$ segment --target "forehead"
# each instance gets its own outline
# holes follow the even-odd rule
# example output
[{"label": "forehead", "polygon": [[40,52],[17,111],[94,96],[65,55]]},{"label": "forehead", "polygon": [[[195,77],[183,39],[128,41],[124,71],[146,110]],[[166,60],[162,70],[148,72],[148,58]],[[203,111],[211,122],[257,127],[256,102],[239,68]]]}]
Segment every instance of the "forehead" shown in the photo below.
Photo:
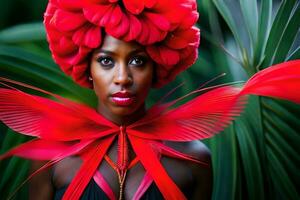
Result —
[{"label": "forehead", "polygon": [[115,38],[109,35],[105,35],[104,39],[103,37],[103,42],[99,50],[112,51],[110,52],[121,53],[126,53],[138,50],[144,50],[144,46],[141,45],[135,42],[126,42]]}]

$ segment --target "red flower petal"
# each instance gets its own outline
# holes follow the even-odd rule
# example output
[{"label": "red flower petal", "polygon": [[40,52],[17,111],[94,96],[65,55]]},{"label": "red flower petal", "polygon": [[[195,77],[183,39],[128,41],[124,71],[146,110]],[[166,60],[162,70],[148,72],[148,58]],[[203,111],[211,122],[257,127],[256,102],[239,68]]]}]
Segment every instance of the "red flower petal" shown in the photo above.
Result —
[{"label": "red flower petal", "polygon": [[124,39],[126,41],[130,41],[135,40],[140,33],[141,33],[142,27],[141,23],[134,15],[130,14],[128,16],[130,27],[129,25],[129,30],[125,37],[121,38]]},{"label": "red flower petal", "polygon": [[72,71],[73,65],[69,64],[66,63],[64,59],[64,58],[57,56],[59,55],[54,52],[56,51],[51,51],[53,52],[52,56],[56,63],[58,64],[62,71],[68,75],[70,75]]},{"label": "red flower petal", "polygon": [[62,36],[62,32],[56,31],[58,30],[52,27],[48,24],[45,24],[47,31],[47,39],[50,44],[50,46],[52,42],[57,43],[59,41]]},{"label": "red flower petal", "polygon": [[180,56],[178,52],[178,51],[173,50],[165,46],[157,46],[159,47],[153,46],[149,46],[146,48],[147,52],[153,60],[159,64],[163,65],[170,66],[177,64],[179,62]]},{"label": "red flower petal", "polygon": [[168,81],[166,82],[169,82],[175,79],[176,76],[180,73],[185,70],[189,67],[194,64],[196,60],[198,55],[198,51],[196,50],[194,50],[187,59],[181,61],[180,64],[176,65],[172,70],[171,69],[169,75],[167,79]]},{"label": "red flower petal", "polygon": [[167,32],[166,31],[158,30],[158,29],[154,24],[153,26],[152,22],[148,21],[147,24],[149,28],[149,39],[146,44],[151,44],[162,41],[163,40],[164,40],[167,34]]},{"label": "red flower petal", "polygon": [[181,29],[187,29],[193,26],[197,21],[199,17],[199,15],[197,11],[192,11],[194,12],[191,12],[183,18],[183,19],[179,27]]},{"label": "red flower petal", "polygon": [[[124,7],[120,7],[121,0],[50,0],[45,16],[45,24],[47,31],[47,38],[50,44],[50,48],[57,63],[66,71],[70,73],[72,66],[87,62],[87,56],[91,49],[96,48],[101,45],[101,26],[105,29],[106,33],[116,38],[126,41],[136,41],[143,45],[156,45],[155,47],[149,48],[153,58],[165,71],[157,73],[163,78],[158,83],[165,83],[169,78],[175,76],[169,74],[181,71],[186,68],[189,63],[193,63],[196,56],[195,50],[199,44],[199,30],[191,26],[198,20],[197,5],[195,0],[175,0],[171,2],[167,0],[123,0]],[[177,68],[176,71],[172,68]],[[95,25],[94,27],[90,23]],[[154,44],[160,42],[160,44]],[[164,45],[163,47],[158,45]]]},{"label": "red flower petal", "polygon": [[178,52],[179,51],[176,51],[164,46],[163,45],[160,49],[159,47],[159,52],[163,61],[163,62],[166,66],[170,66],[174,67],[172,66],[176,64],[179,62],[180,56]]},{"label": "red flower petal", "polygon": [[[103,20],[103,17],[106,15],[113,5],[109,4],[105,4],[107,5],[92,5],[85,8],[83,10],[84,15],[86,19],[90,21],[90,22],[95,24],[99,26],[103,25],[104,21],[108,20],[106,19]],[[111,15],[111,11],[110,10],[109,15]]]},{"label": "red flower petal", "polygon": [[159,0],[152,9],[153,9],[153,12],[158,13],[162,15],[166,18],[167,18],[170,23],[173,24],[177,24],[181,22],[184,18],[184,16],[188,14],[191,10],[190,6],[188,6],[182,3],[181,4],[177,3],[170,3],[170,1],[166,0]]},{"label": "red flower petal", "polygon": [[84,45],[90,48],[96,48],[100,46],[102,41],[102,38],[101,31],[100,27],[94,26],[90,28],[89,29],[86,34],[85,37],[84,41]]},{"label": "red flower petal", "polygon": [[79,11],[84,7],[85,1],[79,0],[57,0],[57,3],[59,7],[64,9],[66,10],[75,11]]},{"label": "red flower petal", "polygon": [[108,34],[116,38],[118,38],[122,37],[128,32],[130,27],[129,23],[129,19],[127,15],[125,14],[123,14],[121,19],[120,24],[119,24],[115,26],[106,26],[106,29],[105,29]]},{"label": "red flower petal", "polygon": [[80,13],[74,13],[58,9],[55,13],[50,22],[52,24],[60,31],[71,31],[76,29],[83,25],[86,21],[86,20],[82,14]]},{"label": "red flower petal", "polygon": [[154,13],[146,12],[143,14],[156,26],[160,29],[164,31],[168,31],[170,28],[170,22],[162,15]]},{"label": "red flower petal", "polygon": [[167,78],[167,82],[174,80],[177,75],[178,74],[183,71],[187,69],[189,67],[194,64],[198,56],[198,49],[196,48],[187,48],[184,50],[180,51],[180,55],[181,59],[179,63],[170,70],[169,71],[169,75]]},{"label": "red flower petal", "polygon": [[90,48],[96,48],[100,46],[102,40],[101,37],[101,31],[100,27],[88,24],[84,27],[76,31],[73,36],[72,39],[76,45],[77,44],[79,46],[86,46]]},{"label": "red flower petal", "polygon": [[141,32],[137,39],[137,40],[140,44],[145,45],[148,40],[150,32],[148,27],[146,23],[142,22],[141,25]]},{"label": "red flower petal", "polygon": [[154,43],[162,41],[166,36],[167,35],[167,31],[163,31],[161,30],[152,23],[153,22],[146,18],[141,18],[142,27],[142,31],[138,38],[137,37],[137,42],[138,42],[143,45],[150,45]]},{"label": "red flower petal", "polygon": [[122,18],[123,14],[121,9],[120,6],[116,5],[117,6],[114,6],[110,19],[110,24],[111,26],[115,26],[115,25],[119,24]]},{"label": "red flower petal", "polygon": [[169,71],[165,69],[163,65],[157,65],[157,77],[160,79],[165,78],[169,73]]},{"label": "red flower petal", "polygon": [[116,2],[119,0],[84,0],[87,1],[88,3],[99,4],[107,4]]},{"label": "red flower petal", "polygon": [[53,44],[52,48],[54,48],[55,53],[61,56],[65,56],[69,54],[75,53],[78,46],[73,43],[71,39],[65,36],[61,36],[58,42],[59,43],[51,43]]},{"label": "red flower petal", "polygon": [[101,26],[105,26],[109,24],[109,25],[113,25],[110,23],[110,20],[112,16],[114,9],[114,8],[115,7],[111,6],[102,17],[99,22],[100,27]]},{"label": "red flower petal", "polygon": [[156,42],[161,41],[160,39],[161,37],[161,33],[156,26],[153,25],[152,22],[148,21],[146,23],[146,19],[144,23],[146,24],[149,31],[149,35],[146,42],[145,40],[144,43],[145,44],[152,44]]},{"label": "red flower petal", "polygon": [[127,10],[131,13],[137,15],[141,13],[143,11],[144,7],[144,1],[142,0],[123,0],[124,5]]},{"label": "red flower petal", "polygon": [[45,22],[49,22],[53,15],[57,9],[57,7],[55,3],[52,3],[52,1],[50,1],[47,6],[46,12],[44,14],[44,21],[46,25],[47,23]]},{"label": "red flower petal", "polygon": [[78,47],[74,52],[64,56],[61,56],[55,55],[55,49],[54,51],[55,59],[60,62],[62,62],[69,65],[75,65],[79,63],[80,63],[86,59],[88,54],[91,50],[89,48],[83,47]]},{"label": "red flower petal", "polygon": [[148,8],[152,8],[157,2],[157,0],[144,0],[145,7]]},{"label": "red flower petal", "polygon": [[89,83],[88,78],[89,74],[88,73],[88,64],[86,63],[82,63],[84,64],[81,64],[73,66],[72,74],[71,75],[74,80],[75,81],[81,85],[84,86],[90,87],[91,85],[91,83]]},{"label": "red flower petal", "polygon": [[194,27],[191,28],[186,30],[179,30],[174,32],[166,39],[165,44],[169,47],[173,49],[181,49],[186,47],[189,45],[198,46],[199,44],[200,32],[198,28]]}]

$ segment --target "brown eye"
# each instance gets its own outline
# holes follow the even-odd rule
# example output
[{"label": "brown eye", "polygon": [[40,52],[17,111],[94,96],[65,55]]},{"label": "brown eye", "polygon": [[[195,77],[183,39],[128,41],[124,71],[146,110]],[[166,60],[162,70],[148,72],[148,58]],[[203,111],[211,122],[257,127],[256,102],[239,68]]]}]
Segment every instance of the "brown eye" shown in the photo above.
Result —
[{"label": "brown eye", "polygon": [[129,63],[129,65],[137,66],[141,66],[145,64],[146,59],[142,57],[135,57],[131,59]]},{"label": "brown eye", "polygon": [[114,62],[112,58],[108,57],[100,57],[97,59],[97,63],[98,62],[104,67],[113,67],[114,66]]}]

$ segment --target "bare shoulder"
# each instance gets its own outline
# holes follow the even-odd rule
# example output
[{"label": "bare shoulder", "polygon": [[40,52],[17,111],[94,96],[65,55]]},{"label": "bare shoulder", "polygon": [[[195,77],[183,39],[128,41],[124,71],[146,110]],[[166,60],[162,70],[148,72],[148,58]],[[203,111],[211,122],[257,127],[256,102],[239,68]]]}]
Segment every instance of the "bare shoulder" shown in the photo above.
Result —
[{"label": "bare shoulder", "polygon": [[198,140],[194,140],[196,141],[186,142],[167,142],[166,144],[174,149],[183,153],[191,156],[203,162],[210,164],[211,162],[211,155],[210,151],[206,145],[202,142]]},{"label": "bare shoulder", "polygon": [[211,155],[210,151],[204,143],[200,141],[194,141],[183,144],[183,148],[182,150],[187,154],[192,156],[201,161],[206,163],[209,166],[205,166],[201,164],[192,164],[191,167],[195,180],[194,185],[194,190],[193,194],[191,198],[193,200],[200,199],[207,200],[211,199],[212,192],[213,176],[211,161]]},{"label": "bare shoulder", "polygon": [[[49,199],[49,200],[53,198],[53,187],[51,179],[51,174],[50,169],[46,169],[33,176],[32,178],[29,182],[29,199],[32,200],[37,200],[41,199],[45,200]],[[30,170],[30,175],[41,167],[47,163],[44,161],[32,161],[31,163]]]},{"label": "bare shoulder", "polygon": [[211,155],[210,151],[204,143],[200,141],[194,141],[190,142],[168,142],[165,144],[174,149],[183,153],[191,156],[202,162],[206,163],[207,165],[200,164],[192,162],[183,162],[189,166],[187,169],[191,171],[193,175],[193,185],[190,187],[192,195],[190,199],[194,200],[203,199],[211,199],[212,192],[213,176],[211,161]]}]

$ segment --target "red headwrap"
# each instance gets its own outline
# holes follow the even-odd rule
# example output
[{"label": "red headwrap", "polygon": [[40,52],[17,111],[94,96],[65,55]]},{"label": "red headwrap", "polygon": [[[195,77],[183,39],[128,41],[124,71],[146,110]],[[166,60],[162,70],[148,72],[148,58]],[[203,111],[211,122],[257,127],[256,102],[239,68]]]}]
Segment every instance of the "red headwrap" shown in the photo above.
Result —
[{"label": "red headwrap", "polygon": [[89,0],[50,0],[44,18],[44,22],[50,47],[53,57],[56,62],[66,74],[71,75],[76,82],[81,85],[87,87],[91,87],[91,83],[88,81],[89,67],[89,56],[93,49],[99,47],[102,43],[102,30],[114,37],[126,41],[135,41],[146,47],[146,51],[156,64],[156,74],[157,80],[154,86],[159,87],[174,79],[176,75],[194,63],[197,57],[197,49],[199,45],[200,34],[199,29],[193,26],[196,22],[198,18],[196,0]]}]

